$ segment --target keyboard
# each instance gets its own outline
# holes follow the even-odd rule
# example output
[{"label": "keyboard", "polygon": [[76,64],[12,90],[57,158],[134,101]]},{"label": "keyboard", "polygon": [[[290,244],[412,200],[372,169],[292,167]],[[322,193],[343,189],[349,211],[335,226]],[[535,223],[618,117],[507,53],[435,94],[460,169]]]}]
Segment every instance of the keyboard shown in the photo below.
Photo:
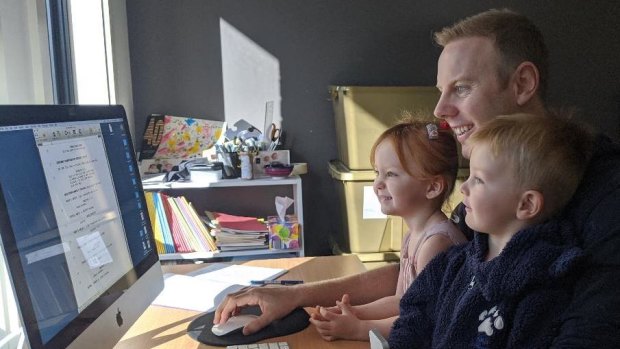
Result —
[{"label": "keyboard", "polygon": [[290,348],[287,342],[272,342],[270,343],[249,344],[239,345],[231,345],[226,347],[226,349],[290,349]]}]

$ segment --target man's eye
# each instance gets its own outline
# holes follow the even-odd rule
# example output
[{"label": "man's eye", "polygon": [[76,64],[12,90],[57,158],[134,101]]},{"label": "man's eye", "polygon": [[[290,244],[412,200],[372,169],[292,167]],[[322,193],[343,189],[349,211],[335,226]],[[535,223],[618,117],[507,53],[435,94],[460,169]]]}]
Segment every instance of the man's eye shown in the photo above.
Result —
[{"label": "man's eye", "polygon": [[393,177],[397,175],[395,173],[390,171],[391,172],[387,172],[386,175],[388,177]]},{"label": "man's eye", "polygon": [[480,178],[476,177],[474,179],[474,183],[477,184],[482,184],[484,183]]},{"label": "man's eye", "polygon": [[458,85],[456,86],[455,87],[455,91],[458,96],[464,96],[468,94],[470,90],[469,86],[462,85]]}]

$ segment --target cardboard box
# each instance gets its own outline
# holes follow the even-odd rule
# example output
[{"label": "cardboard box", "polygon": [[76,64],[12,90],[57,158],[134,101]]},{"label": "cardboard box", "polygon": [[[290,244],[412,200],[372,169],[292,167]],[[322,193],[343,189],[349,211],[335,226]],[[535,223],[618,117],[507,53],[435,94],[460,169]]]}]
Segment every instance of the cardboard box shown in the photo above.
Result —
[{"label": "cardboard box", "polygon": [[436,87],[432,86],[425,87],[411,86],[330,86],[329,91],[332,98],[338,145],[339,158],[350,170],[370,170],[370,150],[375,141],[382,132],[396,123],[401,117],[403,110],[412,111],[421,110],[432,116],[433,111],[440,95]]},{"label": "cardboard box", "polygon": [[301,227],[295,215],[287,215],[284,222],[277,216],[268,216],[269,240],[269,245],[270,249],[300,249],[300,231]]}]

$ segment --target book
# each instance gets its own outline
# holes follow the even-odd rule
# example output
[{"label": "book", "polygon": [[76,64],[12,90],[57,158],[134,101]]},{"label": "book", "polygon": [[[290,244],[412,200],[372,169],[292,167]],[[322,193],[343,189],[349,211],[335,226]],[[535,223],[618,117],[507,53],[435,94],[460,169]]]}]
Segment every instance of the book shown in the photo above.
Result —
[{"label": "book", "polygon": [[253,217],[241,216],[229,214],[218,212],[213,212],[212,215],[215,219],[221,228],[231,231],[242,232],[269,232],[267,225],[263,222],[259,221],[258,217]]},{"label": "book", "polygon": [[182,233],[180,223],[171,208],[168,200],[168,196],[160,193],[161,201],[162,201],[168,224],[171,232],[172,238],[174,245],[175,252],[182,253],[193,252],[189,247]]},{"label": "book", "polygon": [[165,246],[164,241],[161,224],[158,218],[157,211],[154,200],[154,192],[145,192],[145,197],[149,218],[153,232],[157,253],[161,254],[165,253]]},{"label": "book", "polygon": [[217,247],[214,240],[210,235],[204,224],[198,219],[195,211],[189,202],[182,196],[180,197],[175,197],[174,199],[181,215],[181,219],[185,222],[186,229],[186,233],[197,245],[194,251],[217,251]]},{"label": "book", "polygon": [[215,235],[216,244],[221,251],[247,250],[250,249],[264,249],[268,248],[268,228],[261,220],[256,217],[241,216],[217,212],[204,211],[207,217],[203,218],[208,226],[212,227]]},{"label": "book", "polygon": [[172,235],[162,200],[162,194],[156,191],[153,195],[155,205],[158,219],[162,233],[164,242],[164,249],[166,253],[175,253],[176,251],[174,246],[174,242],[172,238]]},{"label": "book", "polygon": [[184,245],[188,252],[192,252],[205,251],[197,239],[194,233],[188,223],[185,217],[185,213],[181,209],[179,205],[176,197],[168,197],[167,199],[170,207],[171,213],[174,217],[175,221],[178,225],[180,237]]},{"label": "book", "polygon": [[191,220],[197,228],[196,233],[205,240],[211,251],[217,251],[217,247],[215,243],[215,239],[214,238],[207,227],[200,218],[197,213],[192,204],[183,197],[182,199],[188,207],[189,214],[191,218]]}]

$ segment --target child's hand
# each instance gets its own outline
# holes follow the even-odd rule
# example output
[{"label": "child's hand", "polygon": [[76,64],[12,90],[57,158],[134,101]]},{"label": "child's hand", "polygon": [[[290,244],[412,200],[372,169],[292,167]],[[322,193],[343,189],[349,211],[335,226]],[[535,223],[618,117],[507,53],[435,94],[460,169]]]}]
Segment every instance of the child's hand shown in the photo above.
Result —
[{"label": "child's hand", "polygon": [[[341,314],[342,312],[339,306],[337,305],[336,306],[328,307],[323,307],[317,306],[317,310],[323,309],[323,311],[331,312],[337,314]],[[341,301],[337,301],[337,304],[339,302]]]},{"label": "child's hand", "polygon": [[[324,308],[326,307],[317,307],[317,312],[313,313],[310,319],[310,323],[314,324],[321,337],[328,341],[332,341],[338,339],[361,340],[368,340],[368,333],[364,330],[363,321],[357,318],[350,303],[348,294],[344,294],[341,301],[337,301],[336,307]],[[332,308],[337,308],[337,311],[331,311]]]},{"label": "child's hand", "polygon": [[314,312],[311,312],[310,315],[311,319],[314,319],[318,321],[327,321],[327,319],[320,314],[323,312],[329,312],[337,314],[341,314],[341,310],[338,306],[328,307],[317,306],[319,305],[315,306]]},{"label": "child's hand", "polygon": [[[336,314],[341,314],[341,310],[337,305],[329,307],[323,307],[319,305],[315,306],[314,312],[310,312],[310,317],[316,320],[321,321],[327,321],[321,314],[322,310],[324,312],[332,312]],[[341,301],[336,301],[337,303]]]}]

